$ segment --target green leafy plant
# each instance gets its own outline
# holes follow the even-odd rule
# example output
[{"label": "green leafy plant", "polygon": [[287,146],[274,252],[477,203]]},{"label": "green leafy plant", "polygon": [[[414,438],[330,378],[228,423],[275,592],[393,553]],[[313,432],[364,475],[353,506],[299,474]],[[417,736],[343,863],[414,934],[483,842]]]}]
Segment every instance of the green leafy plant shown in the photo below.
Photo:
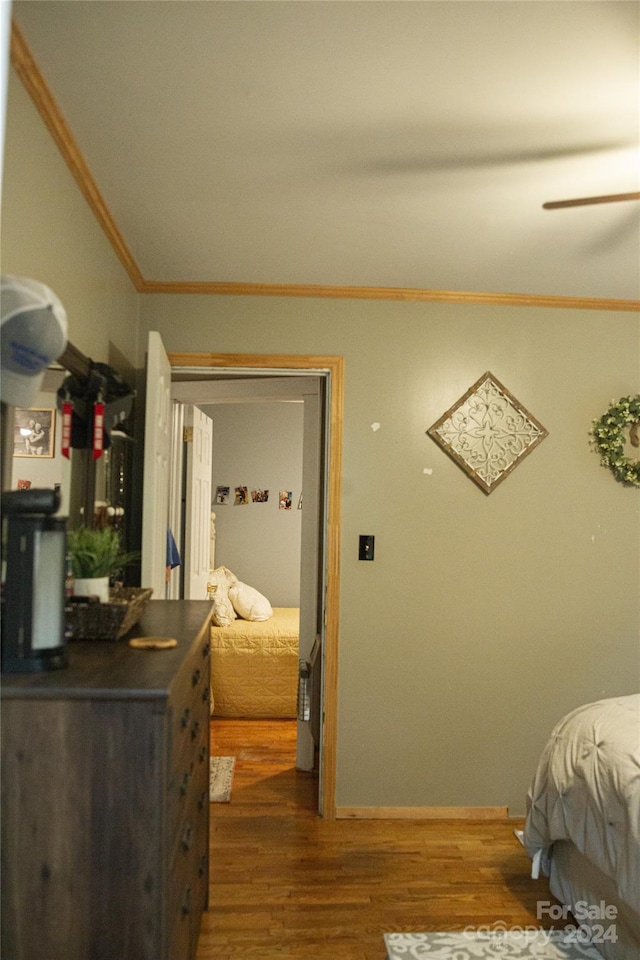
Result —
[{"label": "green leafy plant", "polygon": [[640,487],[640,462],[625,455],[625,448],[628,428],[640,423],[640,394],[623,397],[616,402],[612,401],[609,409],[601,418],[594,420],[591,435],[591,442],[600,456],[601,465],[611,470],[616,480],[627,486]]},{"label": "green leafy plant", "polygon": [[67,539],[68,553],[73,577],[80,579],[97,578],[114,575],[139,557],[138,553],[121,551],[120,537],[118,532],[108,527],[101,529],[93,529],[82,527],[68,532]]}]

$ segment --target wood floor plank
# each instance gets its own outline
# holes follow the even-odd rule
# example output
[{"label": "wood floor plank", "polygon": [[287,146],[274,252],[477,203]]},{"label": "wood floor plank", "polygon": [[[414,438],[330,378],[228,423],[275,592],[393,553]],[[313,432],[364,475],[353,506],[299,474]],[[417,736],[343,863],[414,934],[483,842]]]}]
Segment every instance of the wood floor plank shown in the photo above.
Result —
[{"label": "wood floor plank", "polygon": [[196,960],[385,960],[384,932],[456,930],[488,924],[540,927],[536,914],[537,901],[551,899],[546,880],[532,881],[528,858],[512,832],[522,821],[509,820],[489,821],[323,820],[317,816],[317,776],[295,770],[296,721],[228,720],[216,717],[211,724],[212,754],[237,757],[230,803],[211,804],[210,853],[211,857],[210,908],[203,919]]}]

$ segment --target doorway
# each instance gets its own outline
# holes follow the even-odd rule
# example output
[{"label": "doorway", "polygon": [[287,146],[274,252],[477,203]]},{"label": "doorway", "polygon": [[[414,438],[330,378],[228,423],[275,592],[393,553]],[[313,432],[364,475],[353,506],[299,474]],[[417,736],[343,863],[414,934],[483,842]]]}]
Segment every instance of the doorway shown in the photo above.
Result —
[{"label": "doorway", "polygon": [[[279,709],[284,717],[293,718],[297,732],[296,769],[309,772],[316,768],[321,737],[320,682],[325,596],[322,529],[325,510],[326,375],[281,376],[258,372],[255,376],[232,377],[227,373],[192,381],[190,373],[174,373],[171,388],[173,415],[197,422],[200,417],[208,422],[209,443],[199,442],[195,430],[172,453],[172,465],[184,459],[188,465],[170,498],[185,522],[170,527],[177,534],[185,575],[170,585],[185,588],[171,595],[192,599],[205,598],[210,569],[222,566],[259,591],[273,606],[273,615],[249,645],[255,660],[248,656],[243,622],[229,624],[230,635],[212,653],[219,670],[212,682],[217,715],[267,717]],[[295,702],[300,671],[304,674],[305,699],[300,712]],[[247,510],[235,508],[250,503],[260,504]],[[205,468],[197,480],[196,462]]]},{"label": "doorway", "polygon": [[339,597],[340,500],[342,465],[342,439],[344,362],[342,357],[293,355],[244,355],[168,353],[172,380],[236,379],[259,375],[285,378],[309,373],[326,380],[325,424],[326,433],[324,483],[324,509],[319,537],[322,543],[323,586],[324,590],[321,707],[322,719],[320,745],[319,795],[318,812],[326,819],[335,819],[336,742],[337,728],[337,676]]}]

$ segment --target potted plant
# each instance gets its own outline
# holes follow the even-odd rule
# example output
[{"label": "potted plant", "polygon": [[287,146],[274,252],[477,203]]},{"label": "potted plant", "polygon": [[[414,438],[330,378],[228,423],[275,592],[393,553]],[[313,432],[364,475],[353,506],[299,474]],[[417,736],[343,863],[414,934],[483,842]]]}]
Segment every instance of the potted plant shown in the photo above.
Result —
[{"label": "potted plant", "polygon": [[97,595],[102,602],[109,602],[109,580],[140,555],[121,551],[120,536],[118,532],[109,527],[98,529],[82,527],[67,532],[67,546],[71,573],[75,581],[73,591],[75,595],[86,596]]}]

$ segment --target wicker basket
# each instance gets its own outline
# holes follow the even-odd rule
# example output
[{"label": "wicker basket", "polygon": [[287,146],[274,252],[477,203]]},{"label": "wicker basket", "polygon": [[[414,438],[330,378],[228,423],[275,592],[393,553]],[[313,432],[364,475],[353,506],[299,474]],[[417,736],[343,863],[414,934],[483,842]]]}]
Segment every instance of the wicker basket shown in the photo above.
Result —
[{"label": "wicker basket", "polygon": [[86,640],[117,640],[124,636],[141,618],[153,592],[152,588],[129,588],[118,587],[110,589],[110,603],[89,602],[69,603],[65,610],[67,631],[71,639]]}]

